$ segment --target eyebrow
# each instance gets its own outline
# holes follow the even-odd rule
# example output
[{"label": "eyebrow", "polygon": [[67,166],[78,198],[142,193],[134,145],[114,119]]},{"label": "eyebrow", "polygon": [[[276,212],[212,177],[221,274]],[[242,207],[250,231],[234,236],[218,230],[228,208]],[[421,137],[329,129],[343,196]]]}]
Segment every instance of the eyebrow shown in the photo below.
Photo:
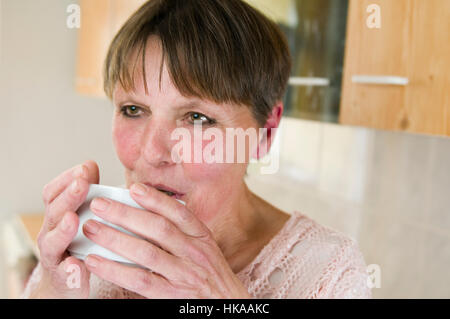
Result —
[{"label": "eyebrow", "polygon": [[[129,95],[125,96],[127,97],[122,98],[118,98],[114,103],[118,105],[135,104],[138,106],[144,106],[148,108],[150,108],[150,106],[145,103],[141,103],[136,99]],[[175,108],[179,109],[183,109],[190,108],[197,106],[202,107],[200,106],[205,106],[205,102],[204,104],[200,99],[196,98],[197,99],[194,99],[175,104]]]}]

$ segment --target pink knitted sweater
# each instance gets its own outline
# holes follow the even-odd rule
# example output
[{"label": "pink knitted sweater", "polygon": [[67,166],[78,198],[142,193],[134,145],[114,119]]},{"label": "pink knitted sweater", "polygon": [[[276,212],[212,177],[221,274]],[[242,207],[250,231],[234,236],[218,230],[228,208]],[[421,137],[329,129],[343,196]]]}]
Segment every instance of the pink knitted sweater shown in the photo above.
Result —
[{"label": "pink knitted sweater", "polygon": [[[249,293],[255,298],[371,298],[371,290],[368,285],[368,276],[364,259],[355,241],[340,232],[319,224],[305,215],[295,211],[279,232],[260,252],[255,259],[237,274],[238,277],[248,289]],[[91,274],[90,285],[90,298],[142,298],[141,296],[103,280]],[[27,298],[40,280],[41,266],[39,263],[34,270],[23,293],[21,298]]]}]

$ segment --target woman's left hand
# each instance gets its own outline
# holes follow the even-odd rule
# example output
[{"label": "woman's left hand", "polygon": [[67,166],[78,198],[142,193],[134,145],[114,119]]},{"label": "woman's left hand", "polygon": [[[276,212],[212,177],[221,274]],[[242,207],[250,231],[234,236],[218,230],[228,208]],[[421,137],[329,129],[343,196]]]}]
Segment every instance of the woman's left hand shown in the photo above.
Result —
[{"label": "woman's left hand", "polygon": [[98,217],[122,227],[144,238],[139,239],[119,231],[101,223],[91,220],[84,224],[84,232],[87,237],[96,243],[146,268],[131,267],[94,255],[89,255],[85,261],[89,271],[106,280],[148,298],[251,298],[247,290],[233,272],[209,230],[195,215],[179,202],[154,188],[139,184],[132,186],[130,193],[136,202],[147,210],[138,209],[109,199],[95,199],[90,207]]}]

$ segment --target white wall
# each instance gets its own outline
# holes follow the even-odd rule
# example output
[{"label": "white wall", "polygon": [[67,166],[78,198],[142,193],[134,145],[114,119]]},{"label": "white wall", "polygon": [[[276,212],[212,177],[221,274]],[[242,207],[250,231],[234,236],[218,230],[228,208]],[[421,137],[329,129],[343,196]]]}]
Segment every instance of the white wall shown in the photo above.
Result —
[{"label": "white wall", "polygon": [[379,265],[381,286],[372,290],[374,298],[449,298],[450,232],[450,138],[437,137],[425,135],[391,132],[287,118],[283,118],[281,127],[277,134],[281,134],[280,169],[275,175],[259,175],[257,170],[251,170],[246,182],[252,190],[275,205],[290,213],[295,210],[307,215],[322,224],[338,230],[356,239],[368,265],[373,264]]},{"label": "white wall", "polygon": [[64,170],[88,159],[97,160],[101,171],[101,183],[109,185],[123,184],[123,169],[115,154],[110,136],[112,112],[110,101],[80,96],[74,90],[77,34],[76,29],[67,29],[66,24],[66,9],[69,4],[78,2],[74,0],[0,0],[2,8],[0,22],[1,55],[0,70],[0,174],[2,181],[0,185],[0,217],[15,213],[41,212],[44,208],[41,199],[42,186]]}]

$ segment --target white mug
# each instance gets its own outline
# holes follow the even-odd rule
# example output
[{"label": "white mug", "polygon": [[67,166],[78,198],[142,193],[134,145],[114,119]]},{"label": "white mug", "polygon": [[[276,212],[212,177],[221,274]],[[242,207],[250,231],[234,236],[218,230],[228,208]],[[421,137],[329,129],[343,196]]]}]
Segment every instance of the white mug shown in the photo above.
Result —
[{"label": "white mug", "polygon": [[[69,253],[76,258],[83,260],[90,254],[98,255],[111,260],[134,266],[138,266],[133,262],[124,257],[117,254],[93,242],[85,236],[82,230],[84,223],[90,219],[92,219],[107,225],[127,234],[137,238],[143,238],[132,233],[97,216],[90,210],[90,205],[92,200],[97,197],[101,197],[108,198],[139,209],[144,209],[132,199],[128,189],[94,184],[91,184],[85,201],[77,211],[79,218],[79,225],[77,234],[68,248]],[[184,201],[178,200],[180,202],[185,205]]]}]

